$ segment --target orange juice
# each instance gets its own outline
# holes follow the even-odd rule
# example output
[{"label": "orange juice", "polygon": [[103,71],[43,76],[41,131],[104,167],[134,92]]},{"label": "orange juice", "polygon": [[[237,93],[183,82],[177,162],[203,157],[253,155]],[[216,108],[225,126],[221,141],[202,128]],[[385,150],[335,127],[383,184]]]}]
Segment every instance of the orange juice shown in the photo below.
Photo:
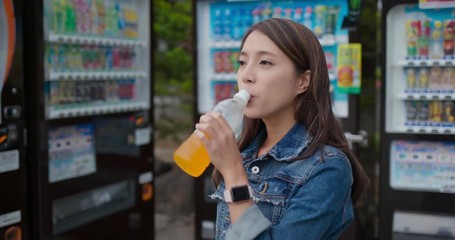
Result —
[{"label": "orange juice", "polygon": [[210,159],[208,154],[203,144],[199,138],[198,138],[194,132],[186,141],[182,143],[174,153],[173,157],[176,164],[183,170],[188,174],[194,177],[200,176],[210,164]]},{"label": "orange juice", "polygon": [[[188,174],[194,177],[199,177],[210,164],[210,158],[206,149],[201,141],[194,132],[191,136],[178,147],[173,156],[175,163]],[[250,98],[250,94],[245,90],[242,89],[231,98],[219,102],[213,109],[213,111],[221,113],[229,126],[237,137],[242,130],[243,116],[243,109],[247,104]]]}]

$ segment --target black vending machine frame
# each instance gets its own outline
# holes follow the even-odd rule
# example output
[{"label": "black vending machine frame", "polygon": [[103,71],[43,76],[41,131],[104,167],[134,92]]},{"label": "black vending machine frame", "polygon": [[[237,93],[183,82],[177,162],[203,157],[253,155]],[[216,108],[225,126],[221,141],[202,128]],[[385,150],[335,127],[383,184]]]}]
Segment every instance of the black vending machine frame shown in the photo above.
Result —
[{"label": "black vending machine frame", "polygon": [[[0,198],[0,214],[7,214],[12,212],[19,213],[15,218],[14,223],[4,226],[0,228],[0,239],[6,239],[9,234],[19,236],[24,240],[29,239],[30,235],[28,229],[29,210],[27,205],[27,201],[29,194],[27,180],[27,164],[25,160],[25,146],[26,142],[24,126],[24,90],[23,45],[24,38],[23,35],[23,0],[11,0],[14,11],[15,40],[11,66],[6,82],[1,93],[1,118],[0,129],[2,136],[2,140],[0,144],[0,152],[11,151],[18,151],[18,169],[0,173],[0,183],[2,191],[2,198]],[[1,159],[4,160],[11,161],[11,159]],[[3,77],[0,81],[4,81]]]},{"label": "black vending machine frame", "polygon": [[386,79],[387,73],[386,62],[387,44],[386,46],[387,34],[387,14],[394,6],[404,4],[418,4],[418,0],[382,0],[382,6],[381,21],[382,31],[381,42],[383,51],[380,59],[382,85],[381,86],[381,103],[380,107],[381,117],[380,126],[381,132],[380,141],[379,202],[379,224],[378,228],[379,239],[393,239],[393,215],[395,211],[420,213],[440,215],[442,214],[455,215],[455,194],[451,194],[435,192],[431,192],[409,191],[393,189],[390,186],[390,150],[391,142],[395,140],[415,141],[454,141],[454,137],[450,135],[418,134],[398,134],[385,132],[386,88],[387,84]]},{"label": "black vending machine frame", "polygon": [[[150,108],[146,110],[130,110],[125,112],[47,120],[45,116],[44,71],[45,40],[43,19],[44,11],[44,0],[28,1],[24,11],[24,45],[24,69],[26,82],[25,101],[27,107],[26,118],[26,126],[28,135],[27,160],[29,164],[29,204],[30,214],[29,223],[30,235],[35,239],[155,239],[154,202],[154,141],[152,135],[148,144],[139,147],[139,157],[131,157],[115,154],[96,154],[97,162],[97,169],[96,173],[59,182],[49,183],[48,176],[48,133],[51,128],[79,124],[92,123],[101,117],[117,118],[125,118],[139,114],[143,114],[148,121],[151,131],[154,125],[153,110],[153,84],[150,82]],[[71,201],[66,198],[81,193],[93,193],[99,189],[114,189],[128,189],[130,197],[121,203],[115,202],[108,207],[121,210],[112,211],[108,209],[97,210],[92,219],[86,222],[77,217],[67,224],[58,229],[53,226],[52,209],[57,202]],[[151,70],[153,65],[153,4],[150,2],[150,31],[151,35],[149,44],[150,48],[149,64]],[[144,172],[148,174],[146,184],[142,184],[140,178]],[[142,199],[144,193],[149,195],[147,200]]]}]

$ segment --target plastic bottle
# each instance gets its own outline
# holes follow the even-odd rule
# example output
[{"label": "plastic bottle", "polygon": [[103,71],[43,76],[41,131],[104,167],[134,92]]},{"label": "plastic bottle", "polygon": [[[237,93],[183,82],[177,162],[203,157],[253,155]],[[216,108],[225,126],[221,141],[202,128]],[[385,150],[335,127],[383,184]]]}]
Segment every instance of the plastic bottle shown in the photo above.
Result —
[{"label": "plastic bottle", "polygon": [[224,41],[228,41],[232,40],[231,35],[232,20],[231,13],[231,9],[227,8],[224,10],[223,23],[223,28],[224,26],[223,33],[223,39]]},{"label": "plastic bottle", "polygon": [[272,18],[281,18],[282,16],[282,8],[280,7],[275,7],[273,10]]},{"label": "plastic bottle", "polygon": [[251,13],[252,15],[253,20],[252,24],[255,24],[261,21],[261,15],[260,17],[261,11],[262,10],[258,8],[254,8],[256,9],[253,9]]},{"label": "plastic bottle", "polygon": [[314,9],[315,15],[315,20],[313,28],[313,30],[318,39],[322,39],[325,33],[325,26],[326,22],[325,17],[327,10],[327,6],[323,5],[316,5]]},{"label": "plastic bottle", "polygon": [[439,20],[435,20],[433,24],[433,28],[431,32],[430,45],[430,54],[432,59],[442,59],[444,55],[443,50],[443,34],[442,30],[443,22]]},{"label": "plastic bottle", "polygon": [[213,40],[218,41],[222,40],[223,36],[224,27],[223,24],[223,19],[221,9],[215,9],[214,12],[214,16],[211,18],[213,19],[212,22],[213,32],[212,30],[213,36],[212,34]]},{"label": "plastic bottle", "polygon": [[[200,176],[210,164],[209,156],[203,144],[194,132],[189,138],[178,147],[173,156],[175,163],[188,174],[194,177]],[[235,134],[237,138],[240,134],[242,128],[243,118],[243,109],[246,105],[250,97],[249,93],[245,90],[241,90],[235,94],[233,98],[226,99],[218,103],[212,110],[221,113]]]},{"label": "plastic bottle", "polygon": [[[299,7],[295,9],[294,12],[292,20],[299,23],[302,23],[302,16],[303,12],[302,8]],[[311,27],[306,26],[309,28]]]},{"label": "plastic bottle", "polygon": [[240,9],[236,8],[233,11],[232,24],[231,35],[231,39],[238,41],[242,38],[242,17],[243,17]]},{"label": "plastic bottle", "polygon": [[429,53],[430,33],[430,20],[428,19],[424,19],[426,20],[418,21],[418,54],[421,59],[428,59],[429,57]]},{"label": "plastic bottle", "polygon": [[290,8],[285,8],[284,11],[284,15],[283,17],[287,19],[291,19],[292,13],[292,9]]},{"label": "plastic bottle", "polygon": [[406,23],[406,38],[407,54],[407,58],[410,59],[415,59],[417,56],[417,28],[416,21],[410,20],[409,19]]},{"label": "plastic bottle", "polygon": [[303,21],[303,25],[304,25],[311,30],[313,30],[312,15],[313,9],[309,6],[308,5],[305,9],[305,11]]}]

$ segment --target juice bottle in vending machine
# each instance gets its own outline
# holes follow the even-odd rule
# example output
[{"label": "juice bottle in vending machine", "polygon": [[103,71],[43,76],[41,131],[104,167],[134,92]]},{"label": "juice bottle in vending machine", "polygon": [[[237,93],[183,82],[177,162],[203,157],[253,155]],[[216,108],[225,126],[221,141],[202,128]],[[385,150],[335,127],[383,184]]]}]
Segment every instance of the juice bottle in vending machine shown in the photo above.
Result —
[{"label": "juice bottle in vending machine", "polygon": [[284,9],[284,13],[283,17],[287,19],[291,19],[292,13],[292,9],[290,8],[286,8]]},{"label": "juice bottle in vending machine", "polygon": [[219,41],[222,39],[223,33],[223,22],[221,9],[217,8],[214,11],[214,13],[212,19],[213,19],[212,24],[212,36],[213,40],[218,41]]},{"label": "juice bottle in vending machine", "polygon": [[63,8],[65,12],[64,28],[65,28],[64,32],[67,33],[75,33],[76,31],[76,14],[74,6],[72,1],[70,0],[62,0]]},{"label": "juice bottle in vending machine", "polygon": [[231,30],[232,32],[231,36],[233,40],[240,40],[242,36],[242,29],[243,31],[242,23],[243,25],[242,17],[240,9],[234,7],[232,19],[232,24],[233,26]]},{"label": "juice bottle in vending machine", "polygon": [[413,59],[417,57],[417,22],[415,21],[410,20],[406,22],[406,38],[407,54],[407,58],[409,58]]},{"label": "juice bottle in vending machine", "polygon": [[414,68],[410,68],[406,69],[406,92],[414,92],[414,90],[416,86],[416,72]]},{"label": "juice bottle in vending machine", "polygon": [[56,33],[63,33],[64,31],[64,14],[65,14],[63,2],[59,1],[52,1],[52,5],[53,19],[52,21],[53,25],[53,31]]},{"label": "juice bottle in vending machine", "polygon": [[417,101],[417,122],[419,126],[427,126],[428,124],[429,119],[429,115],[430,109],[429,111],[430,106],[429,105],[429,101]]},{"label": "juice bottle in vending machine", "polygon": [[294,21],[299,23],[303,23],[303,12],[302,8],[298,7],[295,10],[294,8],[294,13],[292,19]]},{"label": "juice bottle in vending machine", "polygon": [[453,84],[454,86],[455,80],[455,76],[454,71],[452,67],[445,67],[442,74],[442,88],[444,93],[453,93],[454,91]]},{"label": "juice bottle in vending machine", "polygon": [[442,102],[440,101],[431,101],[430,106],[430,122],[432,126],[440,126],[440,122],[442,121]]},{"label": "juice bottle in vending machine", "polygon": [[443,45],[445,58],[453,58],[454,51],[455,45],[454,47],[455,35],[455,20],[449,19],[445,19],[447,20],[444,20],[443,41]]},{"label": "juice bottle in vending machine", "polygon": [[327,6],[323,5],[318,5],[316,6],[315,7],[315,17],[314,28],[314,32],[317,38],[322,39],[324,34],[325,34],[324,29],[325,31],[325,26],[326,22],[325,15],[327,11]]},{"label": "juice bottle in vending machine", "polygon": [[303,22],[304,25],[311,30],[313,30],[312,14],[313,8],[312,10],[311,6],[307,6],[305,9],[305,11],[303,19],[304,19]]},{"label": "juice bottle in vending machine", "polygon": [[223,52],[221,51],[217,51],[213,53],[213,59],[214,69],[215,73],[219,73],[224,72],[224,63]]},{"label": "juice bottle in vending machine", "polygon": [[253,9],[251,14],[253,15],[253,24],[255,24],[261,21],[261,15],[260,17],[261,11],[259,8],[255,8]]},{"label": "juice bottle in vending machine", "polygon": [[437,93],[441,90],[443,85],[442,74],[442,68],[440,67],[432,67],[429,74],[429,81],[428,85],[429,87],[429,91],[432,93]]},{"label": "juice bottle in vending machine", "polygon": [[419,74],[418,81],[416,85],[417,85],[417,90],[418,88],[419,92],[424,93],[428,92],[429,76],[429,74],[427,68],[421,68],[419,72]]},{"label": "juice bottle in vending machine", "polygon": [[418,21],[418,47],[419,57],[423,59],[425,59],[429,58],[429,51],[430,31],[430,23],[429,19],[424,19],[426,20]]},{"label": "juice bottle in vending machine", "polygon": [[406,121],[405,125],[409,126],[413,126],[416,124],[417,116],[417,109],[418,105],[416,101],[405,101],[406,109]]},{"label": "juice bottle in vending machine", "polygon": [[281,18],[282,11],[281,7],[276,7],[273,9],[272,18]]},{"label": "juice bottle in vending machine", "polygon": [[455,115],[454,102],[450,101],[445,101],[443,106],[444,110],[443,118],[443,122],[445,122],[448,127],[453,127],[453,123],[455,122]]},{"label": "juice bottle in vending machine", "polygon": [[333,38],[335,33],[337,17],[338,17],[338,7],[334,6],[328,6],[327,9],[325,25],[325,34],[326,34]]},{"label": "juice bottle in vending machine", "polygon": [[225,10],[224,8],[223,22],[223,37],[222,37],[224,41],[228,41],[232,40],[231,37],[231,29],[232,25],[231,18],[231,10],[230,8],[226,8]]},{"label": "juice bottle in vending machine", "polygon": [[431,31],[430,46],[430,55],[432,59],[442,59],[444,55],[443,48],[443,38],[442,25],[442,21],[438,20],[437,20],[433,22],[433,27]]}]

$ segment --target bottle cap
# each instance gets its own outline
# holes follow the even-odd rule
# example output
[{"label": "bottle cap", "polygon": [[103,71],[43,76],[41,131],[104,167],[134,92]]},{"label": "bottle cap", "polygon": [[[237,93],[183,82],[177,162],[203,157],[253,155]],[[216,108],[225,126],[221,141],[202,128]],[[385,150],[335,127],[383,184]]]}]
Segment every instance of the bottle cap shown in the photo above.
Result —
[{"label": "bottle cap", "polygon": [[240,104],[245,105],[247,104],[250,98],[250,94],[245,90],[243,89],[241,90],[233,96],[234,99],[240,103]]}]

